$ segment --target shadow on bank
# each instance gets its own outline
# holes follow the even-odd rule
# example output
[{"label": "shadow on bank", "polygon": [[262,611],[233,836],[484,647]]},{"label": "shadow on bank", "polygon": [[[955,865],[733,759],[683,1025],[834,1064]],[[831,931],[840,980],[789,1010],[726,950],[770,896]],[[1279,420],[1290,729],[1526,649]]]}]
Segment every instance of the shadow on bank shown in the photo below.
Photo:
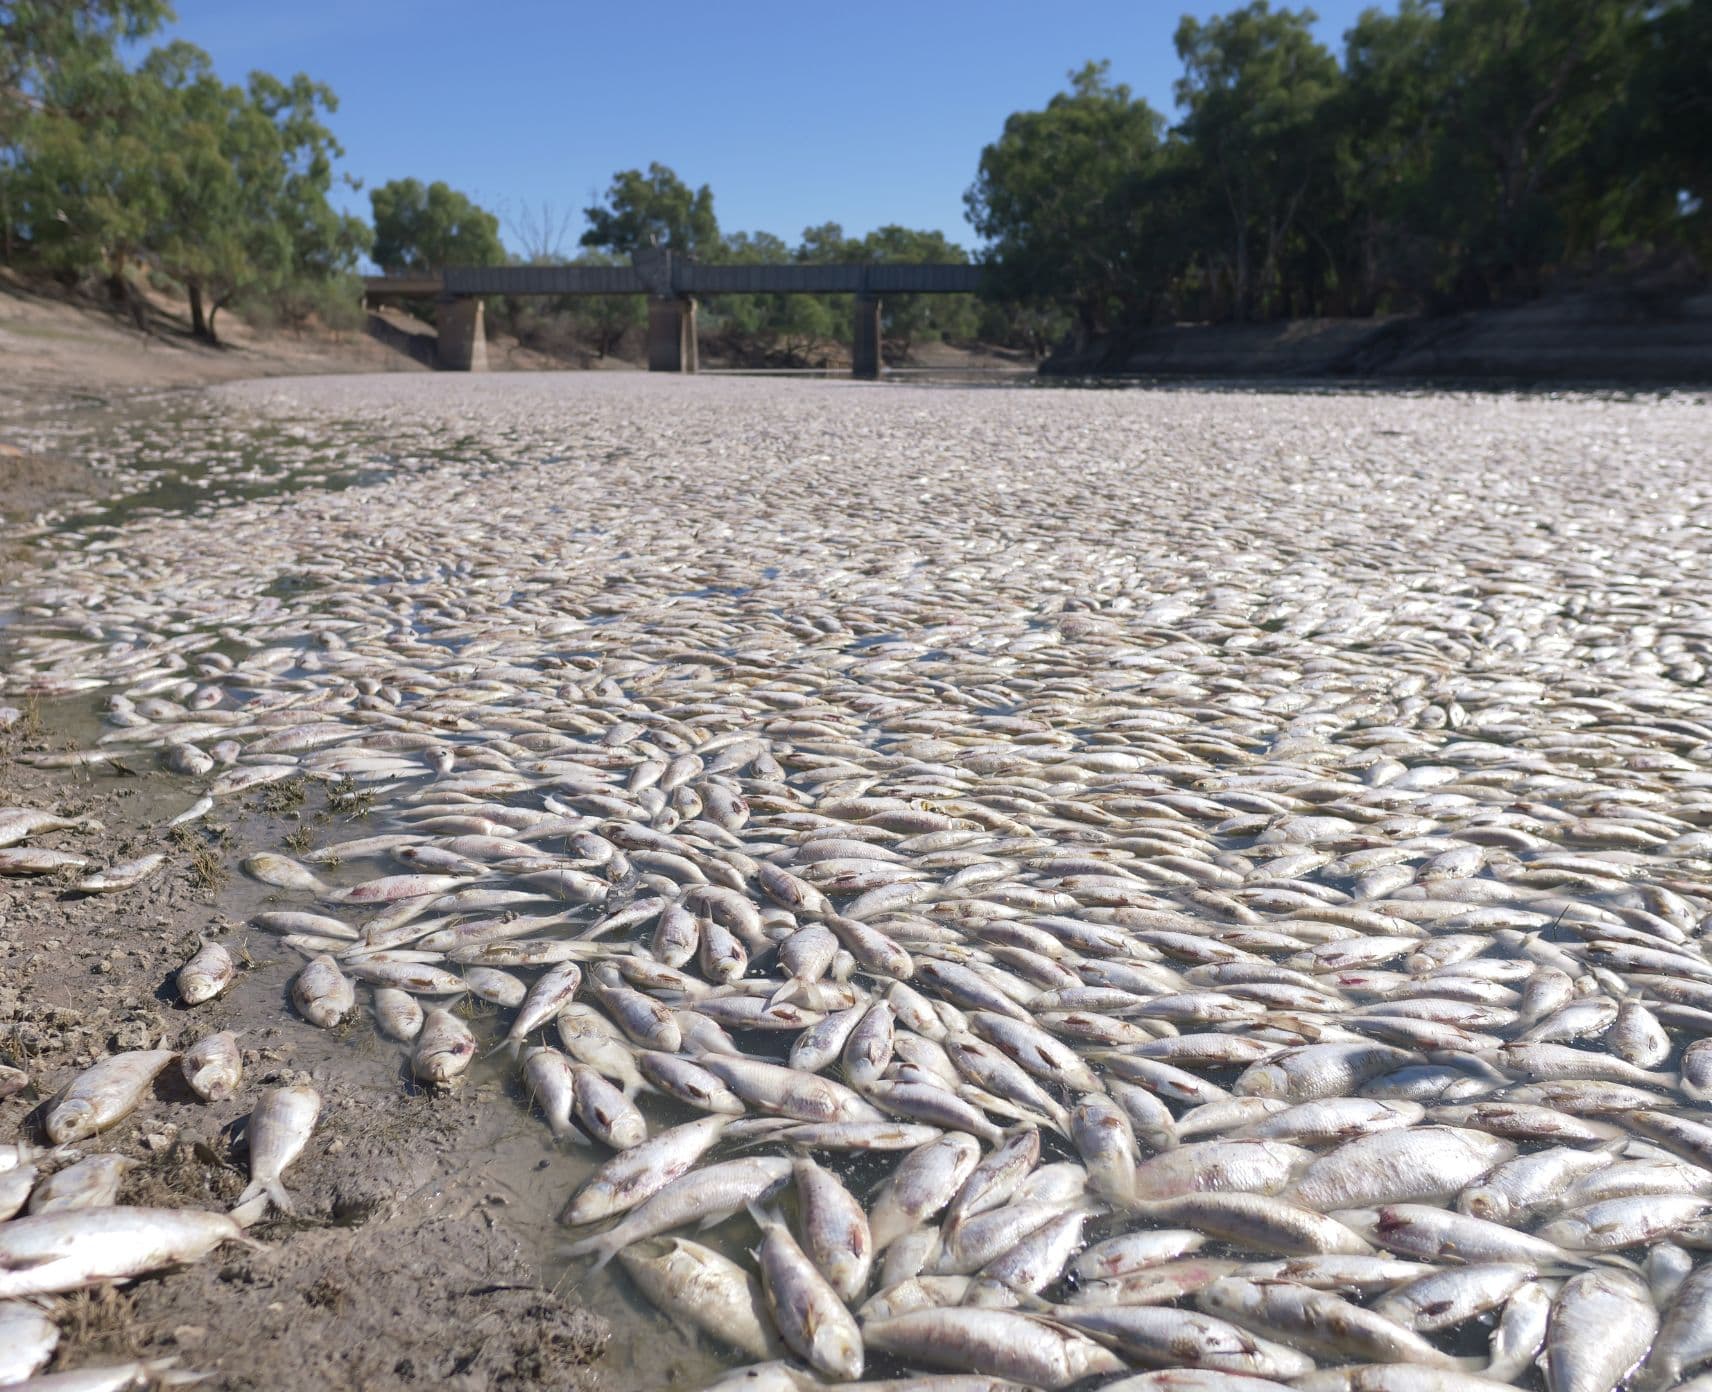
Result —
[{"label": "shadow on bank", "polygon": [[1712,290],[1656,292],[1630,286],[1579,290],[1522,306],[1439,317],[1400,316],[1383,319],[1320,319],[1251,324],[1169,326],[1097,338],[1080,351],[1060,350],[1041,366],[1043,377],[1136,375],[1149,377],[1452,380],[1466,382],[1712,384]]}]

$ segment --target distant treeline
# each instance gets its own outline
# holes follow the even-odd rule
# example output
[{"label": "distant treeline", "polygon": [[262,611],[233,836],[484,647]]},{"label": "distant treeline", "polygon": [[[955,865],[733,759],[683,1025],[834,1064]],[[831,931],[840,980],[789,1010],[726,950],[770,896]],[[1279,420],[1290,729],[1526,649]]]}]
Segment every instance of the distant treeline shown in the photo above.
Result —
[{"label": "distant treeline", "polygon": [[1391,13],[1369,8],[1346,34],[1342,63],[1311,34],[1312,11],[1273,10],[1259,1],[1204,22],[1184,17],[1175,35],[1184,73],[1175,86],[1182,117],[1175,126],[1092,63],[1041,111],[1016,113],[981,155],[977,180],[965,197],[972,225],[989,244],[1004,295],[1071,307],[1084,333],[1138,323],[1471,308],[1535,294],[1558,272],[1608,269],[1673,255],[1706,263],[1712,234],[1712,0],[1402,0]]},{"label": "distant treeline", "polygon": [[[965,204],[993,271],[990,295],[888,299],[884,327],[893,354],[924,338],[979,339],[1039,350],[1071,328],[1079,338],[1149,323],[1460,309],[1534,296],[1559,275],[1671,265],[1697,275],[1712,257],[1712,0],[1401,0],[1393,11],[1367,10],[1345,35],[1342,60],[1312,35],[1313,13],[1254,2],[1218,17],[1178,25],[1177,125],[1091,62],[1043,110],[1016,112],[981,156]],[[794,246],[767,232],[722,232],[708,186],[692,187],[663,165],[618,173],[570,255],[567,220],[544,208],[514,225],[508,250],[495,215],[444,183],[397,179],[371,190],[372,226],[336,211],[329,199],[341,150],[323,120],[337,109],[332,92],[304,76],[223,84],[200,49],[175,41],[130,64],[121,53],[172,17],[163,0],[0,0],[0,252],[6,263],[75,280],[100,277],[133,306],[136,275],[166,276],[186,289],[196,333],[212,339],[224,305],[295,319],[352,313],[355,269],[365,252],[383,268],[555,261],[608,262],[653,244],[710,262],[965,261],[970,254],[939,232],[887,226],[858,240],[833,223],[807,229]],[[741,360],[810,363],[851,332],[848,296],[717,296],[702,308],[709,345]],[[571,334],[604,355],[639,327],[646,311],[636,296],[493,303],[496,319],[526,341]]]}]

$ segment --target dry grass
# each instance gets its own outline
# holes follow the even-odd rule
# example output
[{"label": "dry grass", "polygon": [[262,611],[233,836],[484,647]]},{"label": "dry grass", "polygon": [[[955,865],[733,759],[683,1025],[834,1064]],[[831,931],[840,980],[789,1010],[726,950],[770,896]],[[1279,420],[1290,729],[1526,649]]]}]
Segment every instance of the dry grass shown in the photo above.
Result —
[{"label": "dry grass", "polygon": [[373,811],[374,797],[373,791],[359,789],[352,779],[345,777],[329,785],[327,791],[327,808],[335,815],[355,819],[367,817]]},{"label": "dry grass", "polygon": [[200,888],[210,890],[217,888],[230,877],[223,860],[217,850],[217,842],[224,839],[222,831],[214,831],[215,842],[211,843],[209,837],[187,825],[173,828],[168,834],[173,844],[185,853],[191,865],[193,882]]}]

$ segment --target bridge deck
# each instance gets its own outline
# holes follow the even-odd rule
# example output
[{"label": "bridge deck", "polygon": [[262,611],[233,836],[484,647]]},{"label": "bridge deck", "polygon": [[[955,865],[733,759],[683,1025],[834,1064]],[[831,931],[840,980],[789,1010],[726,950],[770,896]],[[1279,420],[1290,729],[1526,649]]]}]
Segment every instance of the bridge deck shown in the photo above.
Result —
[{"label": "bridge deck", "polygon": [[[910,293],[963,293],[978,290],[984,273],[982,267],[964,264],[842,264],[704,265],[672,259],[669,269],[671,293],[679,296],[748,293],[841,293],[874,296]],[[590,295],[650,293],[659,282],[646,277],[634,266],[508,266],[481,268],[448,268],[439,275],[365,277],[365,291],[370,295]]]}]

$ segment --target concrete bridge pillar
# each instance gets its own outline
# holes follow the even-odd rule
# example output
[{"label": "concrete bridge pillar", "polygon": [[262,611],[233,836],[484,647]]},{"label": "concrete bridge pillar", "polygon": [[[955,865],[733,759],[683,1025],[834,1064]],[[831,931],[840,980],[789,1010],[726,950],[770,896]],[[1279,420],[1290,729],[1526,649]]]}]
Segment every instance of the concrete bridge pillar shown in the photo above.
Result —
[{"label": "concrete bridge pillar", "polygon": [[650,297],[648,304],[648,371],[653,372],[697,373],[698,369],[696,326],[696,301],[688,296],[679,298]]},{"label": "concrete bridge pillar", "polygon": [[858,379],[877,380],[881,372],[881,300],[878,296],[858,295],[854,303],[854,327],[852,343],[852,376]]},{"label": "concrete bridge pillar", "polygon": [[441,297],[436,304],[437,339],[436,364],[440,370],[483,372],[488,370],[487,348],[484,329],[484,301],[477,297]]}]

